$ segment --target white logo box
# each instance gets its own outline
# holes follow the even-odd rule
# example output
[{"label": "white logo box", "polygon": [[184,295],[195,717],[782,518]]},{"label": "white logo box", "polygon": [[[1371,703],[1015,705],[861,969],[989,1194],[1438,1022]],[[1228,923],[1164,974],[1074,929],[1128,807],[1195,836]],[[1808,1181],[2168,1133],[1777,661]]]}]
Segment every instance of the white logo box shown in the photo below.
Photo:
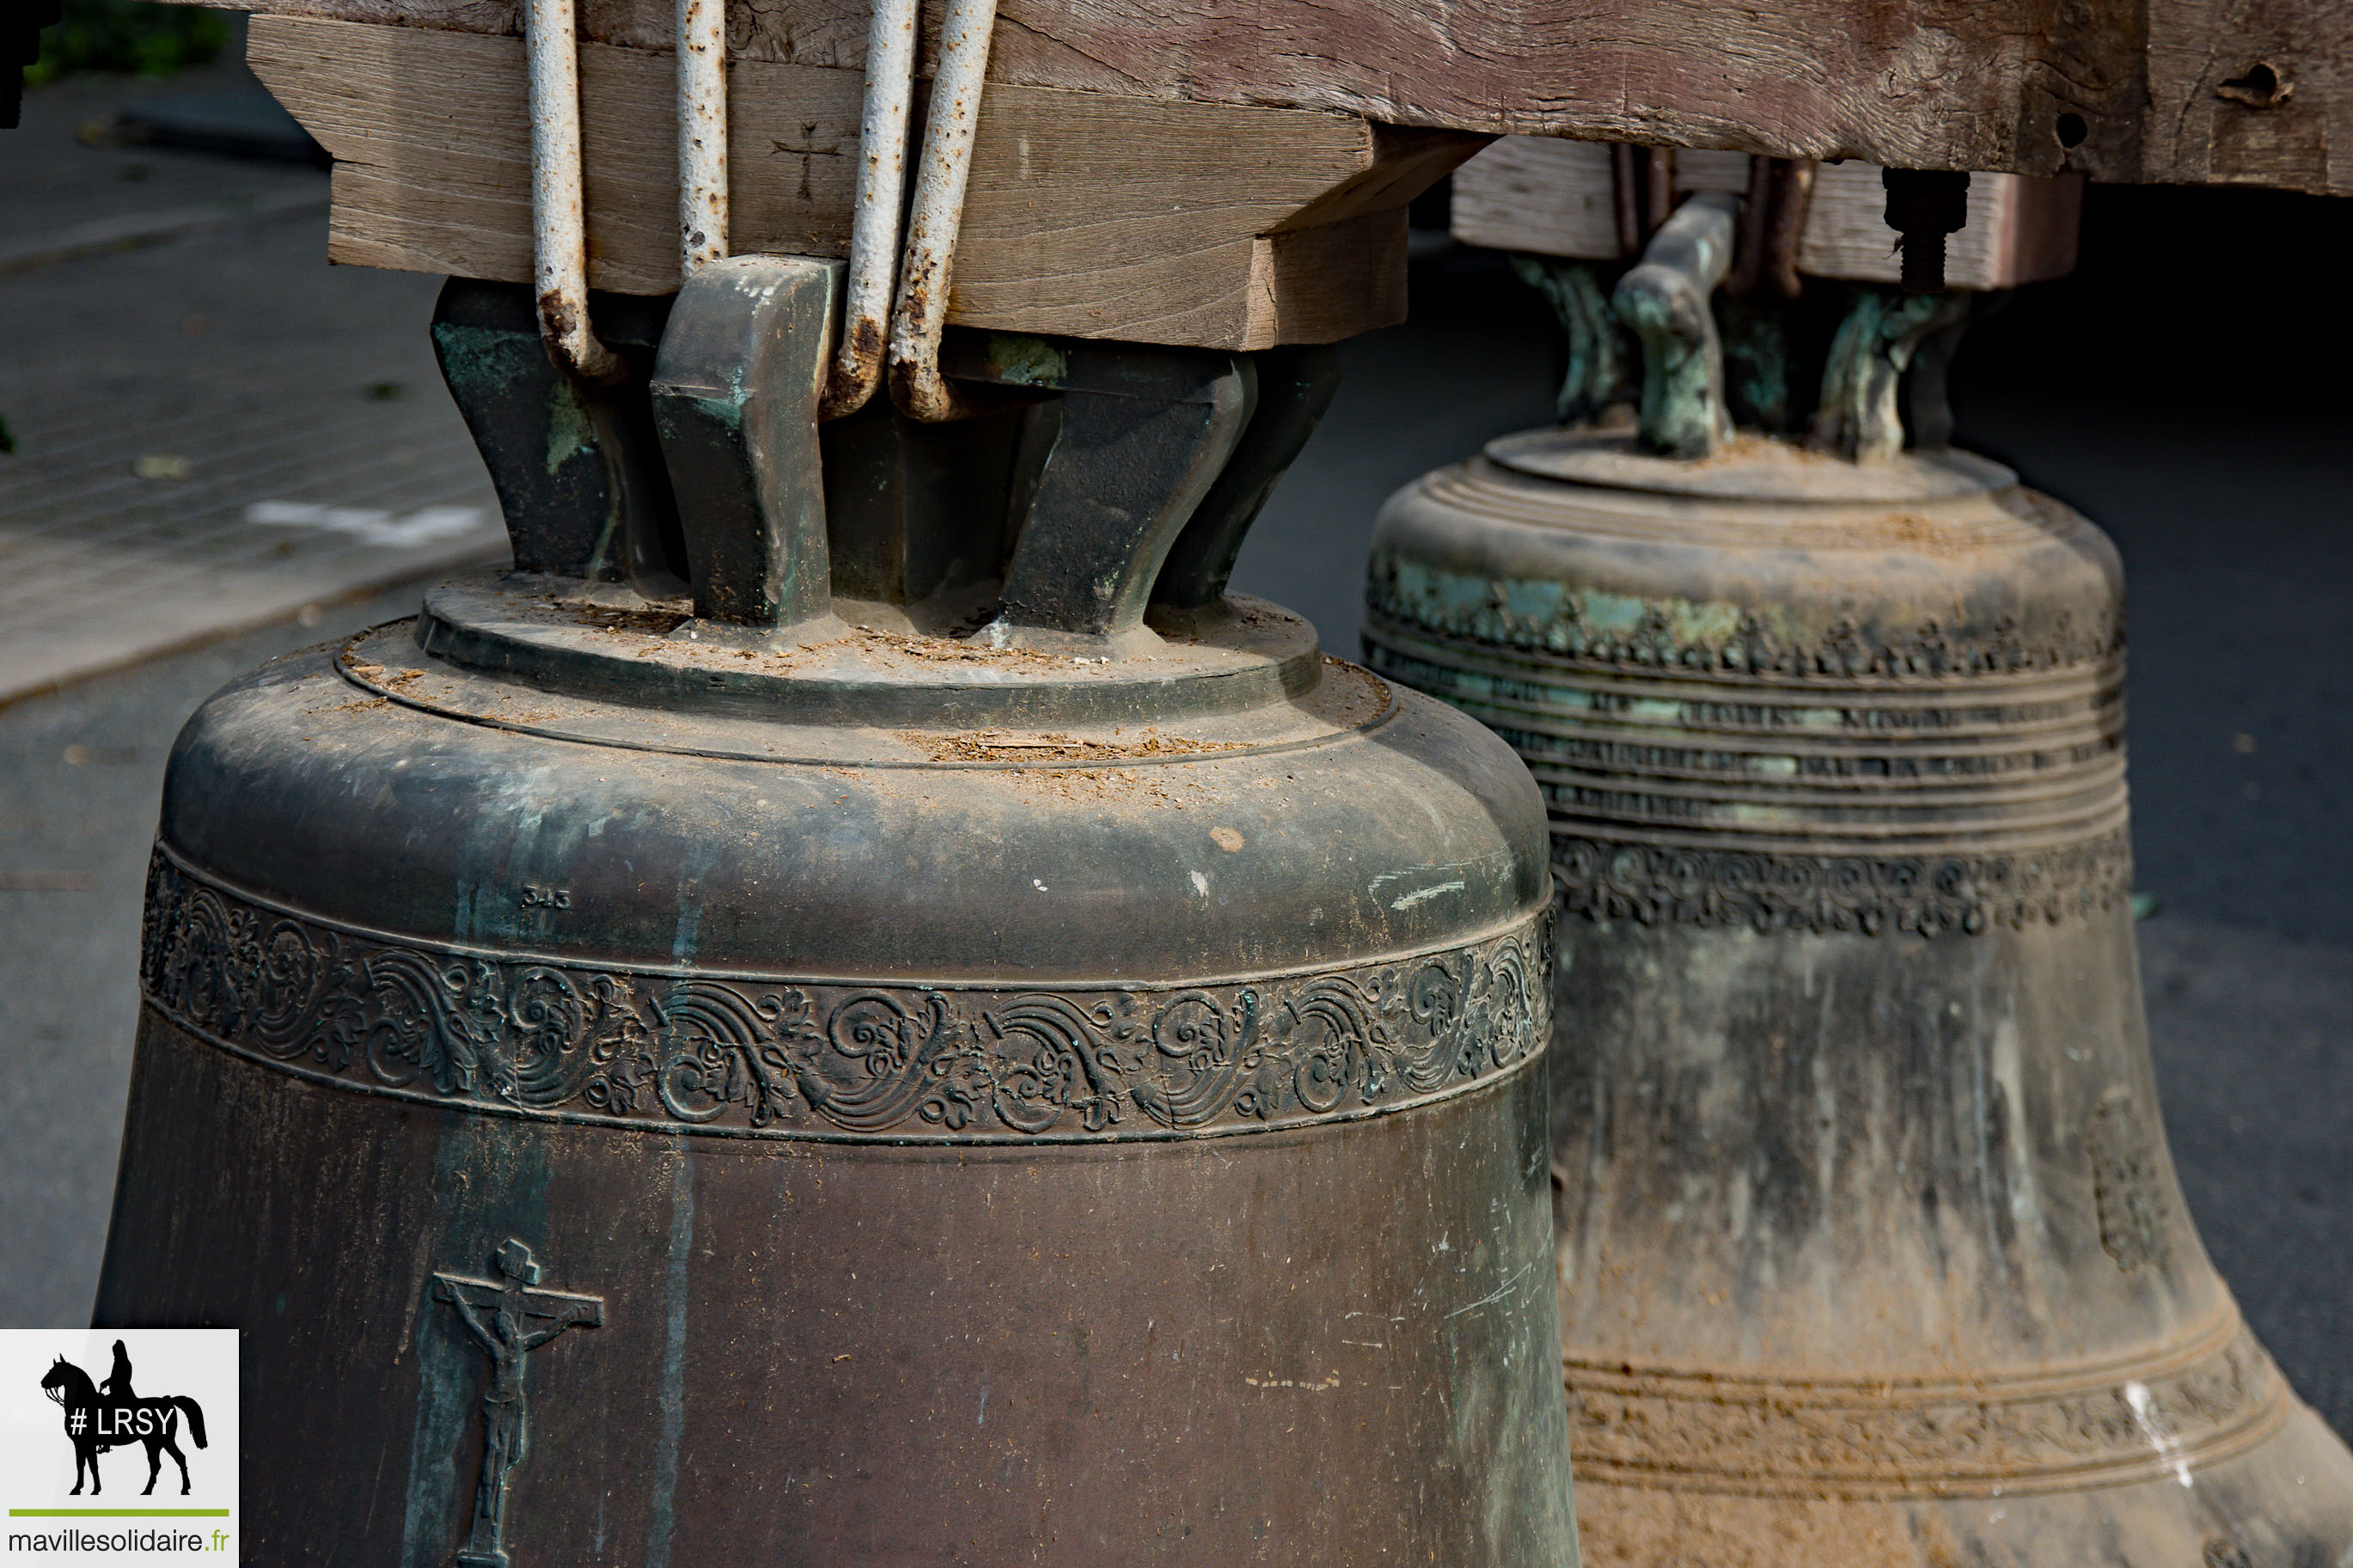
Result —
[{"label": "white logo box", "polygon": [[[237,1562],[239,1345],[237,1331],[212,1329],[75,1330],[0,1330],[0,1567],[103,1568],[181,1562],[222,1564]],[[122,1345],[133,1400],[114,1394],[117,1341]],[[151,1443],[157,1468],[149,1491]]]}]

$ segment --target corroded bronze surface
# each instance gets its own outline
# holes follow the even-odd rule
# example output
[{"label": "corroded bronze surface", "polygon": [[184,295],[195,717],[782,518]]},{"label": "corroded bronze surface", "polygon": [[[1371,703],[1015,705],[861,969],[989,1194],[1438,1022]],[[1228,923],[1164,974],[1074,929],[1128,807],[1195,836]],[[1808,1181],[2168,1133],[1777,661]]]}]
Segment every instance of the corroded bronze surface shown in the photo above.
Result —
[{"label": "corroded bronze surface", "polygon": [[[425,630],[482,664],[434,655],[404,626],[281,660],[217,695],[176,748],[150,886],[140,1045],[99,1321],[230,1323],[248,1333],[246,1549],[252,1562],[512,1565],[581,1563],[1368,1563],[1388,1558],[1573,1568],[1575,1552],[1547,1247],[1548,899],[1540,801],[1508,751],[1444,707],[1315,654],[1312,631],[1270,606],[1221,604],[1209,628],[1111,664],[848,627],[832,642],[783,649],[671,637],[685,617],[560,602],[530,581],[443,589]],[[632,668],[695,695],[635,706],[606,696]]]},{"label": "corroded bronze surface", "polygon": [[1790,1568],[1829,1556],[1926,1565],[2334,1563],[2353,1544],[2353,1458],[2285,1386],[2206,1261],[2169,1166],[2147,1058],[2133,943],[2123,747],[2121,571],[2097,529],[1979,458],[1916,457],[1863,468],[1748,442],[1710,463],[1670,465],[1559,436],[1514,437],[1393,498],[1377,532],[1366,639],[1374,668],[1449,700],[1514,742],[1546,795],[1560,920],[1553,1081],[1557,1272],[1580,1520],[1596,1564]]},{"label": "corroded bronze surface", "polygon": [[1424,1562],[1472,1531],[1472,1561],[1558,1563],[1567,1504],[1544,1268],[1544,1088],[1535,1071],[1376,1120],[1182,1142],[909,1146],[638,1133],[354,1093],[229,1055],[149,1011],[142,1025],[131,1113],[141,1137],[123,1184],[114,1223],[149,1248],[140,1267],[110,1268],[100,1320],[237,1322],[251,1334],[245,1550],[258,1562],[364,1561],[435,1568],[476,1531],[489,1357],[437,1291],[440,1275],[487,1276],[506,1240],[523,1236],[561,1290],[598,1299],[602,1321],[528,1352],[529,1456],[502,1473],[503,1544],[516,1564],[814,1561],[1366,1563],[1410,1543]]},{"label": "corroded bronze surface", "polygon": [[148,892],[140,1034],[98,1322],[232,1325],[245,1335],[243,1552],[265,1564],[1002,1565],[1451,1563],[1577,1568],[1556,1316],[1546,1275],[1551,904],[1542,800],[1509,748],[1448,708],[1324,655],[1305,621],[1225,589],[1240,540],[1332,395],[1329,355],[1208,353],[991,334],[941,348],[972,419],[934,426],[879,407],[820,426],[834,265],[750,254],[701,268],[659,309],[591,307],[624,374],[595,419],[555,384],[520,291],[453,279],[437,317],[437,348],[499,486],[520,568],[440,583],[415,619],[283,658],[214,694],[174,743]]}]

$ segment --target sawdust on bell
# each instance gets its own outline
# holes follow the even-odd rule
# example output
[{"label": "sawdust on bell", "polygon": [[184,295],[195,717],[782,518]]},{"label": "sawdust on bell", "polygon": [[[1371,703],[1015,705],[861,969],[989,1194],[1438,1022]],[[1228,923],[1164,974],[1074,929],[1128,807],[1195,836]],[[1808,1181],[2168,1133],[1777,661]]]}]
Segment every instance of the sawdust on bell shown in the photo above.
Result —
[{"label": "sawdust on bell", "polygon": [[380,687],[398,687],[424,678],[426,671],[412,668],[395,670],[347,653],[344,660],[346,667],[364,682]]},{"label": "sawdust on bell", "polygon": [[577,624],[596,630],[615,634],[664,637],[692,618],[691,612],[648,607],[627,608],[566,601],[553,595],[540,595],[541,601]]},{"label": "sawdust on bell", "polygon": [[1023,732],[992,729],[953,732],[902,731],[902,736],[910,745],[926,752],[934,762],[1028,763],[1054,766],[1192,755],[1248,749],[1249,742],[1219,742],[1160,735],[1156,730],[1145,729],[1134,740],[1076,737],[1065,732]]},{"label": "sawdust on bell", "polygon": [[1585,1568],[1790,1568],[1799,1564],[1868,1564],[1870,1568],[1959,1568],[1949,1528],[1931,1512],[1915,1519],[1921,1506],[1905,1500],[1871,1500],[1814,1498],[1766,1498],[1605,1484],[1579,1476],[1575,1484],[1580,1553]]}]

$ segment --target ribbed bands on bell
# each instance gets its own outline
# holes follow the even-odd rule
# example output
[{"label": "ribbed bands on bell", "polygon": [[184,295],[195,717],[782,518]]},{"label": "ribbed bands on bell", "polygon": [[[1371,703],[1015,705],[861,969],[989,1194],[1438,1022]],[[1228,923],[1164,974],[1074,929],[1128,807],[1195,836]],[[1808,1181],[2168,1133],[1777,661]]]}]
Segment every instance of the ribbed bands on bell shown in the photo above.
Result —
[{"label": "ribbed bands on bell", "polygon": [[[1739,507],[1530,482],[1481,461],[1430,475],[1395,501],[1373,557],[1364,643],[1371,667],[1477,718],[1512,743],[1536,778],[1550,811],[1556,889],[1567,910],[1593,917],[1820,931],[1969,932],[2104,910],[2129,892],[2120,605],[2078,580],[2045,594],[2037,575],[2055,559],[2080,568],[2087,523],[2029,491],[1937,504],[1918,516],[1879,508]],[[1938,598],[1917,584],[1957,557],[1994,588]],[[2019,607],[1989,612],[1985,600],[2002,595]]]},{"label": "ribbed bands on bell", "polygon": [[1386,620],[1368,620],[1366,637],[1376,669],[1444,700],[1498,731],[1530,764],[1558,825],[1731,833],[1754,845],[1869,849],[1914,844],[2021,847],[2071,840],[2115,828],[2125,817],[2121,659],[2055,676],[1914,682],[1902,693],[1800,689],[1752,679],[1740,684],[1598,673],[1429,637]]},{"label": "ribbed bands on bell", "polygon": [[2277,1431],[2295,1405],[2285,1382],[2232,1309],[2171,1342],[2127,1358],[2023,1376],[1986,1375],[1947,1383],[1776,1379],[1573,1362],[1566,1363],[1576,1479],[1579,1482],[1769,1496],[1858,1498],[1999,1496],[2175,1479],[2243,1453]]}]

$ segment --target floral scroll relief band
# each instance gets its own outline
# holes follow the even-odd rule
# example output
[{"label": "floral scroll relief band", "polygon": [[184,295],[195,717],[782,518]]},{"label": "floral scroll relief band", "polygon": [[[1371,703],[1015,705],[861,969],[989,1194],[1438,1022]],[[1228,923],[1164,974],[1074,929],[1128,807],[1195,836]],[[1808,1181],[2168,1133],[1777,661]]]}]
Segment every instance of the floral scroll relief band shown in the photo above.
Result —
[{"label": "floral scroll relief band", "polygon": [[1956,849],[1914,853],[1808,855],[1746,848],[1683,848],[1590,837],[1555,822],[1551,865],[1560,910],[1590,920],[1832,933],[1936,936],[2053,924],[2109,911],[2131,895],[2131,850],[2126,828],[2046,847],[1991,853]]},{"label": "floral scroll relief band", "polygon": [[1535,1059],[1550,1037],[1547,929],[1541,917],[1475,944],[1340,970],[1173,988],[997,988],[912,984],[865,986],[631,971],[429,947],[349,931],[252,901],[196,878],[159,847],[151,868],[142,971],[147,1003],[173,1025],[239,1054],[354,1088],[487,1110],[638,1126],[780,1137],[993,1142],[1198,1136],[1314,1124],[1398,1110],[1480,1086]]}]

